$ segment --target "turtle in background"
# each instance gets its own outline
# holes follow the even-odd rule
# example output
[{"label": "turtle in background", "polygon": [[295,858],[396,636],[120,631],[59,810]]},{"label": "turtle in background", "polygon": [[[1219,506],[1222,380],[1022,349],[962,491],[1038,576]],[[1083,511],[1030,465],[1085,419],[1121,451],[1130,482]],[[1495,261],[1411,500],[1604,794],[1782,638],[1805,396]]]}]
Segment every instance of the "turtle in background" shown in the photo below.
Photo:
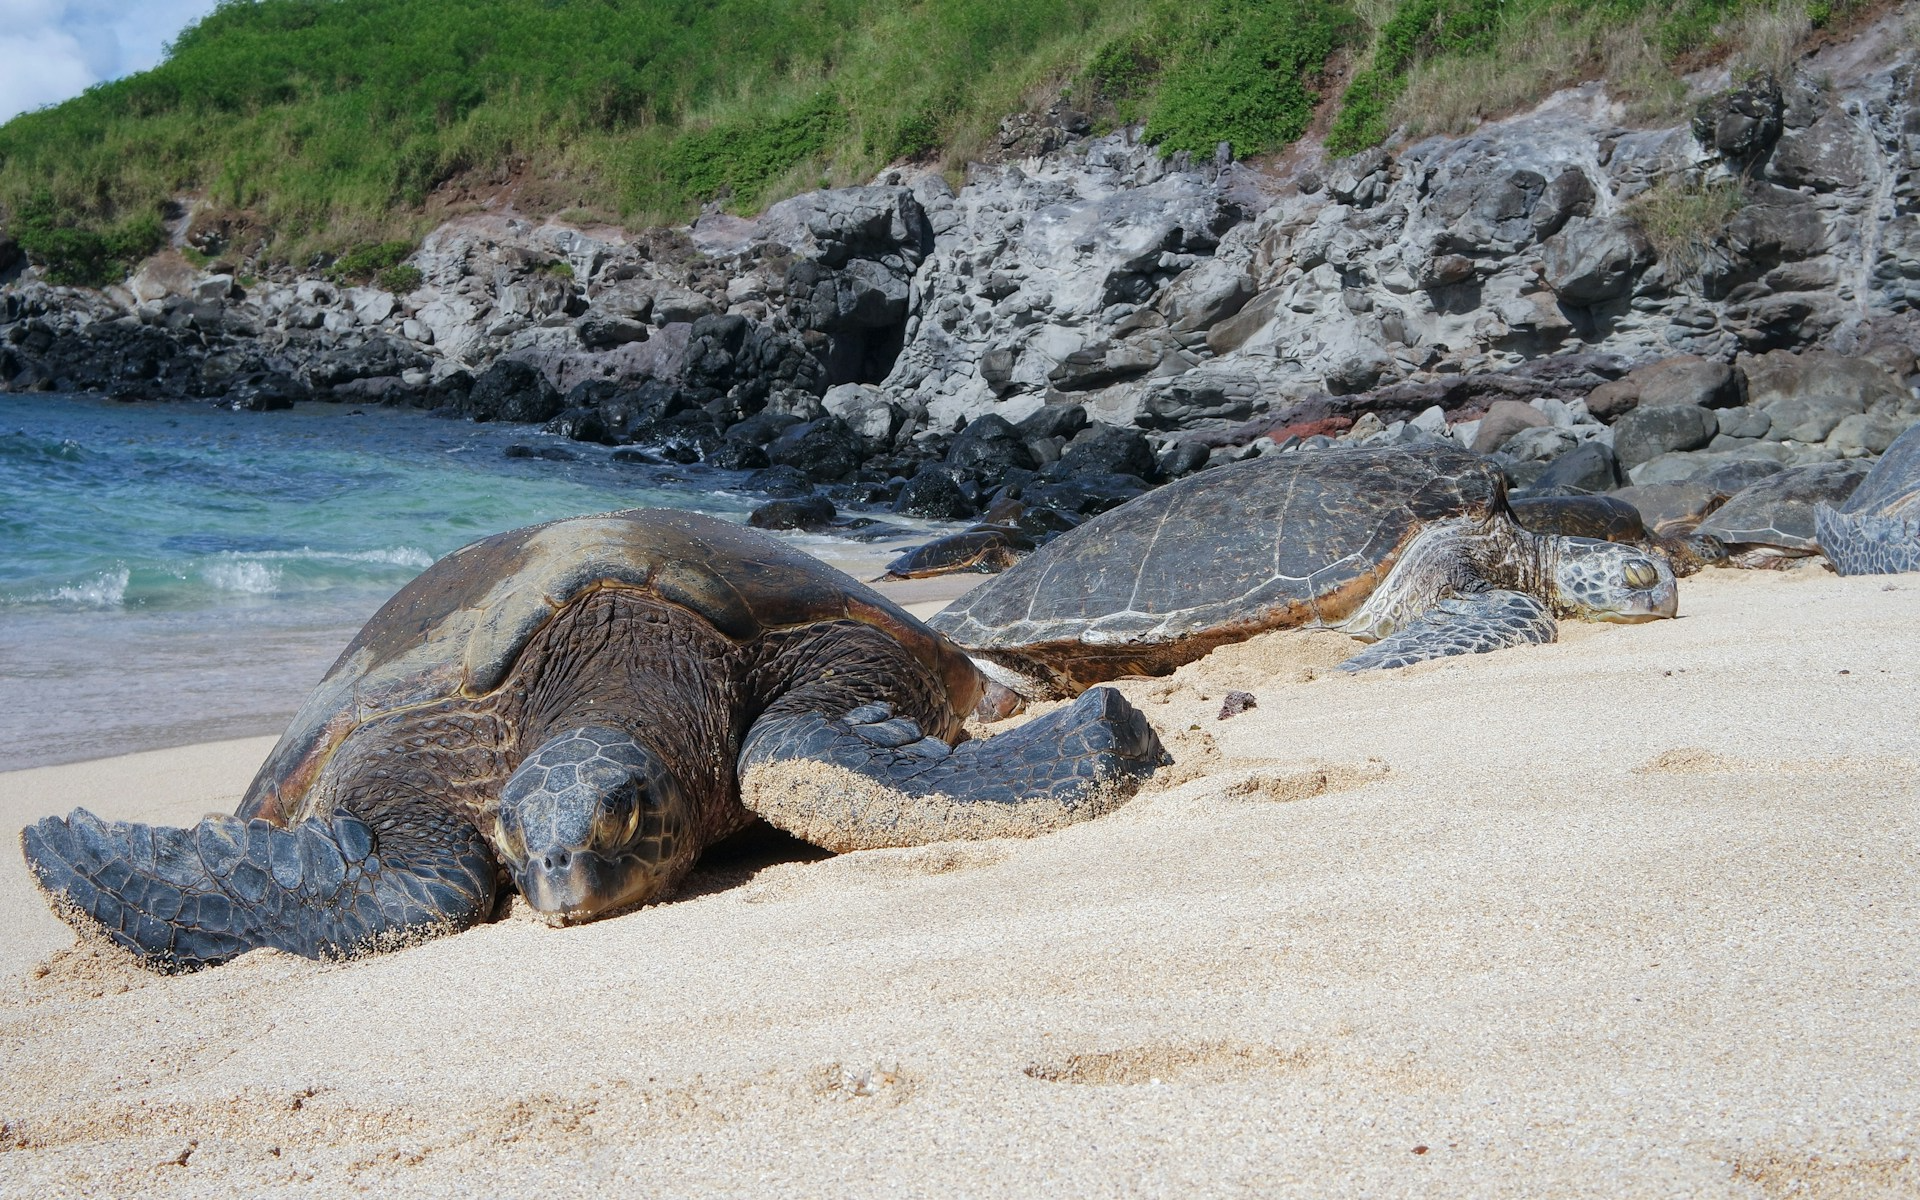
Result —
[{"label": "turtle in background", "polygon": [[1269,630],[1314,625],[1339,629],[1372,644],[1342,665],[1354,671],[1554,639],[1557,616],[1631,622],[1673,616],[1678,600],[1673,572],[1661,558],[1638,546],[1531,533],[1514,518],[1498,468],[1463,450],[1433,443],[1267,456],[1186,477],[1090,520],[937,613],[929,623],[964,647],[1000,682],[1027,697],[1075,695],[1094,684],[1126,675],[1162,675],[1218,646]]},{"label": "turtle in background", "polygon": [[1697,525],[1696,532],[1719,539],[1731,554],[1727,565],[1763,569],[1783,568],[1820,552],[1816,528],[1816,509],[1823,504],[1830,506],[1845,502],[1866,477],[1870,467],[1860,460],[1840,460],[1791,467],[1767,476],[1739,491]]},{"label": "turtle in background", "polygon": [[1510,499],[1516,521],[1533,533],[1588,538],[1638,546],[1663,557],[1677,577],[1685,577],[1729,557],[1725,548],[1716,538],[1687,531],[1661,534],[1648,529],[1639,510],[1627,501],[1609,495],[1583,495]]},{"label": "turtle in background", "polygon": [[1017,527],[983,524],[935,539],[902,554],[887,564],[883,578],[912,579],[967,572],[994,573],[1005,570],[1034,549],[1034,541]]},{"label": "turtle in background", "polygon": [[1840,575],[1887,574],[1920,571],[1920,424],[1916,424],[1896,439],[1842,505],[1820,504],[1815,507],[1815,542]]},{"label": "turtle in background", "polygon": [[1146,721],[1111,688],[997,737],[965,741],[963,717],[995,691],[959,649],[865,586],[763,534],[690,513],[639,510],[560,521],[496,535],[448,555],[398,592],[361,630],[297,714],[232,816],[213,816],[188,829],[105,822],[83,810],[38,821],[21,835],[28,867],[59,913],[78,928],[100,932],[158,970],[212,966],[259,946],[321,959],[389,946],[486,921],[509,888],[555,924],[589,920],[667,895],[706,846],[759,818],[832,851],[1042,831],[1111,809],[1167,757]]}]

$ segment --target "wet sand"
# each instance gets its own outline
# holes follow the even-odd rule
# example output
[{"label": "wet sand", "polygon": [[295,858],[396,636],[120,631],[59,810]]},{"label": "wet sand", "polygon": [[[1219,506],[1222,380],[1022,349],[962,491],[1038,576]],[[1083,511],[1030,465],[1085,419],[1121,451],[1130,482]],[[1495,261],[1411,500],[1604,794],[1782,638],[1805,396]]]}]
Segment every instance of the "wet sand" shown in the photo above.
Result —
[{"label": "wet sand", "polygon": [[[863,852],[819,860],[780,849],[712,865],[675,901],[585,927],[555,931],[525,915],[385,956],[326,966],[262,952],[197,976],[157,977],[74,941],[29,888],[16,849],[0,861],[0,1194],[403,1194],[1002,1195],[1915,1196],[1920,1180],[1920,577],[1845,579],[1805,568],[1785,573],[1713,572],[1682,582],[1682,619],[1636,627],[1566,626],[1561,643],[1353,678],[1331,669],[1353,646],[1333,633],[1276,634],[1221,651],[1165,680],[1125,682],[1181,761],[1119,813],[1043,837]],[[182,822],[233,804],[272,741],[252,739],[0,775],[0,824],[85,805],[111,817]],[[1229,689],[1254,692],[1258,708],[1217,721]]]}]

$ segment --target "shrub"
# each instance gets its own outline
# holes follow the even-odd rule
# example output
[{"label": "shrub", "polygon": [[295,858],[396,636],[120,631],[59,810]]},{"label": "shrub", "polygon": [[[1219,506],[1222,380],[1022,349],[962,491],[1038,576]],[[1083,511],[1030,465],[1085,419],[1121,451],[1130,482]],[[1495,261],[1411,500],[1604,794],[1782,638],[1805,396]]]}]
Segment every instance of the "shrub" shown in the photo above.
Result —
[{"label": "shrub", "polygon": [[51,197],[43,193],[19,206],[10,223],[12,236],[31,262],[43,268],[50,281],[62,284],[99,287],[123,280],[138,262],[165,244],[165,229],[155,214],[132,216],[101,229],[82,228],[72,216],[58,213]]},{"label": "shrub", "polygon": [[327,272],[329,278],[338,283],[367,283],[386,270],[397,267],[413,252],[414,244],[404,241],[389,241],[354,248],[337,258]]},{"label": "shrub", "polygon": [[399,296],[417,290],[424,282],[424,276],[420,269],[410,264],[403,263],[382,269],[374,276],[374,283],[380,288]]},{"label": "shrub", "polygon": [[1746,203],[1742,187],[1733,179],[1693,185],[1668,177],[1623,206],[1623,212],[1641,225],[1661,262],[1666,265],[1669,275],[1676,278],[1698,273],[1707,250]]},{"label": "shrub", "polygon": [[773,120],[746,119],[683,135],[664,155],[665,173],[683,192],[704,197],[723,193],[755,198],[765,185],[797,165],[820,154],[845,127],[847,121],[837,96],[823,89],[783,116]]}]

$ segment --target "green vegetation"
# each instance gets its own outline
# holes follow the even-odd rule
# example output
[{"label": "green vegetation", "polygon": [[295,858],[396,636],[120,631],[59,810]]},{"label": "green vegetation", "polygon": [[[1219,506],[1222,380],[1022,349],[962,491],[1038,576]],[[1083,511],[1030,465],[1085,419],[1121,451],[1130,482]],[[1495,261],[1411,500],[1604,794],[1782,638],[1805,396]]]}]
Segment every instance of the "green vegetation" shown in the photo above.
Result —
[{"label": "green vegetation", "polygon": [[269,257],[291,262],[333,254],[337,277],[406,283],[395,270],[426,228],[501,192],[529,213],[572,212],[637,226],[685,219],[716,198],[743,212],[809,187],[863,181],[902,158],[937,163],[950,172],[990,149],[1000,117],[1062,96],[1103,123],[1140,120],[1162,148],[1208,154],[1223,140],[1241,157],[1278,149],[1328,119],[1330,147],[1343,154],[1375,143],[1398,126],[1451,128],[1538,97],[1546,88],[1602,74],[1655,108],[1673,103],[1675,61],[1747,39],[1757,64],[1790,52],[1809,25],[1838,20],[1852,0],[1602,0],[995,0],[228,0],[181,36],[161,66],[0,126],[0,225],[61,279],[106,280],[159,243],[161,206],[184,193],[203,198],[205,212],[266,236]]},{"label": "green vegetation", "polygon": [[1475,120],[1513,110],[1557,88],[1588,79],[1603,78],[1638,120],[1677,119],[1684,93],[1674,67],[1706,55],[1732,59],[1737,73],[1785,70],[1809,28],[1833,22],[1869,0],[1597,0],[1402,0],[1385,11],[1342,99],[1326,140],[1330,151],[1344,155],[1379,143],[1397,126],[1415,132],[1460,132]]},{"label": "green vegetation", "polygon": [[328,270],[328,277],[339,283],[366,283],[381,272],[396,267],[414,250],[413,243],[406,241],[388,241],[354,248],[340,255]]},{"label": "green vegetation", "polygon": [[43,191],[31,194],[13,208],[8,230],[32,261],[44,266],[51,281],[62,284],[101,286],[124,278],[136,263],[165,244],[165,235],[161,223],[153,213],[134,213],[103,227],[85,228],[70,213],[62,211],[50,194]]},{"label": "green vegetation", "polygon": [[398,264],[382,270],[375,275],[374,280],[375,285],[386,291],[402,296],[419,288],[424,281],[424,276],[420,269],[410,264]]},{"label": "green vegetation", "polygon": [[1705,252],[1746,202],[1740,186],[1731,180],[1703,185],[1686,185],[1676,182],[1661,182],[1626,205],[1625,212],[1642,226],[1658,257],[1677,278],[1699,272]]},{"label": "green vegetation", "polygon": [[1305,132],[1322,95],[1317,87],[1330,59],[1355,33],[1359,24],[1345,4],[1333,0],[1201,0],[1184,3],[1161,1],[1124,37],[1108,42],[1096,52],[1085,74],[1096,95],[1106,97],[1123,120],[1145,120],[1147,137],[1167,150],[1211,154],[1218,143],[1225,141],[1242,158],[1284,147]]}]

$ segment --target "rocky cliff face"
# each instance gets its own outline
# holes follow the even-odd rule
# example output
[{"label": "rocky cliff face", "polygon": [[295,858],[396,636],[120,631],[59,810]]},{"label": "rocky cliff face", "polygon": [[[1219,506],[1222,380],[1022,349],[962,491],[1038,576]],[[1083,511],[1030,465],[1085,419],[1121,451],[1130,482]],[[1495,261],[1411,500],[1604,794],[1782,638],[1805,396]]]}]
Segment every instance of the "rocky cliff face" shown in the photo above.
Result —
[{"label": "rocky cliff face", "polygon": [[[133,397],[190,394],[261,408],[308,396],[415,403],[471,418],[546,422],[554,431],[737,468],[781,463],[863,500],[964,517],[1004,491],[1031,492],[1072,518],[1214,461],[1283,449],[1296,439],[1450,437],[1503,459],[1518,482],[1587,488],[1688,479],[1735,459],[1778,464],[1875,454],[1920,414],[1910,387],[1920,265],[1920,74],[1892,21],[1809,58],[1791,78],[1706,87],[1693,121],[1667,129],[1627,129],[1598,87],[1578,88],[1472,134],[1327,162],[1305,152],[1279,168],[1161,158],[1125,133],[1093,138],[1078,127],[1023,132],[1047,154],[977,170],[957,193],[937,176],[894,173],[873,186],[800,195],[750,221],[714,213],[685,230],[635,235],[481,214],[445,225],[413,257],[423,283],[407,296],[308,279],[243,287],[166,256],[105,296],[19,281],[0,297],[0,381],[10,388],[96,389]],[[1551,466],[1585,444],[1586,474]]]}]

